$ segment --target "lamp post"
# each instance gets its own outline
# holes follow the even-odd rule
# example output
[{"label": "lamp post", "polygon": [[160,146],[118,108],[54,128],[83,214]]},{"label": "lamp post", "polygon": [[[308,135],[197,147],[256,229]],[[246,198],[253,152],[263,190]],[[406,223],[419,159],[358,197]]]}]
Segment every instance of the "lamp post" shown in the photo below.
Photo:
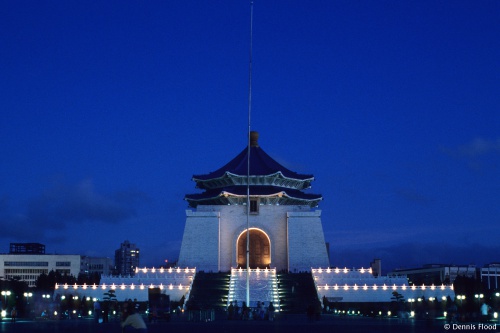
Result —
[{"label": "lamp post", "polygon": [[484,298],[484,295],[482,294],[475,294],[475,296],[474,296],[478,302],[479,306],[481,303],[482,298]]},{"label": "lamp post", "polygon": [[30,298],[34,295],[30,292],[25,292],[24,295],[25,298],[26,296],[27,300],[27,304],[29,305],[29,298]]},{"label": "lamp post", "polygon": [[25,296],[27,300],[27,308],[29,308],[29,299],[34,295],[30,292],[25,292],[24,294],[24,298]]},{"label": "lamp post", "polygon": [[478,307],[479,308],[481,307],[481,303],[484,296],[483,294],[475,294],[474,297],[475,297],[477,301]]},{"label": "lamp post", "polygon": [[493,306],[494,306],[495,311],[493,315],[495,319],[498,319],[498,313],[500,297],[500,292],[496,291],[494,295],[495,295]]},{"label": "lamp post", "polygon": [[43,308],[43,314],[44,312],[47,316],[51,316],[50,315],[48,311],[48,307],[46,305],[47,302],[51,303],[51,295],[49,294],[42,294],[42,297],[44,301]]},{"label": "lamp post", "polygon": [[4,296],[4,307],[7,308],[7,296],[10,296],[11,295],[11,291],[2,291],[1,294],[2,295]]},{"label": "lamp post", "polygon": [[34,295],[30,292],[26,292],[22,295],[24,295],[25,298],[26,296],[27,302],[27,306],[28,316],[30,317],[29,303],[29,299]]},{"label": "lamp post", "polygon": [[415,301],[415,299],[413,298],[409,298],[408,301],[410,304],[410,316],[413,317],[414,317],[415,314],[413,310],[413,304]]}]

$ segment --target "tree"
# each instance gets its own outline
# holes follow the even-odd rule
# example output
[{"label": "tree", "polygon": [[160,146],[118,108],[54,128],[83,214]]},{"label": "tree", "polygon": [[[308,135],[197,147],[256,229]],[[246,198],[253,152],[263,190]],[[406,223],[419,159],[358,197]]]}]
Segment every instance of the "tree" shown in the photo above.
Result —
[{"label": "tree", "polygon": [[37,278],[36,285],[36,289],[46,291],[54,291],[56,282],[58,284],[66,284],[71,285],[77,283],[77,279],[73,275],[65,274],[63,275],[59,272],[52,270],[47,274],[42,274]]},{"label": "tree", "polygon": [[112,290],[109,290],[103,294],[103,301],[106,302],[106,301],[109,302],[116,301],[117,299],[115,294],[115,290],[111,289]]},{"label": "tree", "polygon": [[404,296],[396,291],[393,291],[392,294],[391,300],[394,302],[404,302],[405,300],[404,301]]},{"label": "tree", "polygon": [[404,296],[396,291],[394,291],[392,292],[391,303],[394,305],[390,307],[395,311],[400,311],[404,309],[404,305],[405,299],[404,301]]},{"label": "tree", "polygon": [[113,309],[115,304],[117,301],[116,295],[115,294],[115,290],[111,289],[109,290],[103,294],[103,310],[104,314],[103,318],[103,322],[108,322],[108,319],[109,311]]}]

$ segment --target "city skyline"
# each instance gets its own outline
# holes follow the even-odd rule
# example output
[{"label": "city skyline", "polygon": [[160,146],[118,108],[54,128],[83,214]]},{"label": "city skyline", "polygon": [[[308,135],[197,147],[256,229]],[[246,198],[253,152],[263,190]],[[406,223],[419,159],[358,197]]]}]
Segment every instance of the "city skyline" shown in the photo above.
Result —
[{"label": "city skyline", "polygon": [[[498,16],[500,5],[497,1],[402,2],[326,1],[307,3],[296,1],[254,1],[252,129],[260,133],[259,145],[271,156],[291,170],[316,176],[309,193],[321,194],[322,221],[332,266],[367,267],[374,258],[382,259],[383,270],[434,263],[483,265],[500,259],[500,204],[500,99],[499,92],[500,56]],[[207,3],[186,0],[181,3],[114,1],[99,4],[25,1],[6,3],[0,15],[0,62],[4,64],[0,90],[0,108],[4,110],[0,128],[0,227],[0,252],[7,252],[10,242],[33,242],[45,244],[49,253],[113,257],[120,243],[127,239],[141,248],[141,265],[153,267],[178,258],[185,220],[186,194],[197,192],[191,175],[213,172],[237,155],[247,144],[249,24],[250,2],[223,1]]]}]

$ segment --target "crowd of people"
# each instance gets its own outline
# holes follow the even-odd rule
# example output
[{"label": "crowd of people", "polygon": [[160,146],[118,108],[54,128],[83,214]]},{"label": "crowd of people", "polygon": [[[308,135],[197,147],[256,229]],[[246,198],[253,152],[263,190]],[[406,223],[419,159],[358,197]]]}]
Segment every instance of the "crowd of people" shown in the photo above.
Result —
[{"label": "crowd of people", "polygon": [[242,302],[241,308],[238,304],[238,301],[231,301],[227,309],[228,316],[228,320],[265,320],[274,321],[275,315],[275,308],[272,302],[269,302],[268,306],[266,307],[264,302],[258,301],[256,307],[252,308],[247,306],[245,302]]}]

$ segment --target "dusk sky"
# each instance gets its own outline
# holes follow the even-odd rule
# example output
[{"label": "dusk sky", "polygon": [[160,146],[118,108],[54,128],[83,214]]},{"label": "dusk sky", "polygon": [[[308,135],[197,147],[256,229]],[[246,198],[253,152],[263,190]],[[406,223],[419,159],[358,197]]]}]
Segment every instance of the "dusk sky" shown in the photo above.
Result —
[{"label": "dusk sky", "polygon": [[[381,258],[384,271],[399,267],[417,267],[427,263],[483,265],[500,259],[500,0],[441,1],[295,1],[254,0],[253,31],[252,129],[260,133],[259,145],[276,160],[293,171],[316,176],[309,193],[322,194],[321,208],[325,239],[330,244],[331,266],[367,267],[374,258]],[[48,253],[114,257],[114,252],[125,239],[141,248],[141,266],[155,266],[178,258],[185,222],[185,194],[198,193],[191,175],[213,172],[237,155],[247,144],[250,6],[246,0],[180,1],[33,1],[13,0],[0,3],[0,252],[7,253],[11,242],[36,242],[45,244]]]}]

